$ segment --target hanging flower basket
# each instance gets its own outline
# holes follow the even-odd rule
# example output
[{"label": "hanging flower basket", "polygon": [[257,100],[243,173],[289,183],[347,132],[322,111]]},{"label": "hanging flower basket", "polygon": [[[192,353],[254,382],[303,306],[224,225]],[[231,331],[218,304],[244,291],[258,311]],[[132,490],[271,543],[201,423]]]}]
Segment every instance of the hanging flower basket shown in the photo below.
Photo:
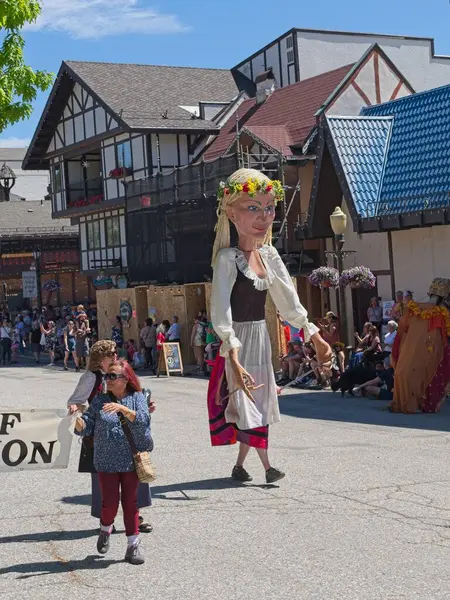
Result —
[{"label": "hanging flower basket", "polygon": [[348,286],[352,288],[365,288],[369,289],[375,287],[376,282],[376,278],[371,271],[367,267],[361,266],[357,266],[343,271],[340,277],[340,285],[344,287]]},{"label": "hanging flower basket", "polygon": [[327,267],[323,266],[313,270],[309,276],[309,280],[312,285],[323,288],[334,288],[339,286],[339,274],[338,270],[332,267]]}]

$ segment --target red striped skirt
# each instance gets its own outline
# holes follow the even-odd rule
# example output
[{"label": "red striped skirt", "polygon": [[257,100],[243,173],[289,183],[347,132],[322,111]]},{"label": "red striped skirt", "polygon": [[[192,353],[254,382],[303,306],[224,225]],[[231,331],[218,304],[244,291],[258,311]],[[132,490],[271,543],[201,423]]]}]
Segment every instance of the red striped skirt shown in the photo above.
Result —
[{"label": "red striped skirt", "polygon": [[[228,401],[228,387],[225,375],[225,359],[218,354],[213,369],[209,383],[208,392],[208,408],[210,433],[212,446],[217,446],[230,445],[240,442],[255,448],[268,448],[268,435],[269,425],[247,430],[240,430],[235,423],[227,423],[225,417],[225,412]],[[220,397],[222,404],[216,404],[216,397]]]}]

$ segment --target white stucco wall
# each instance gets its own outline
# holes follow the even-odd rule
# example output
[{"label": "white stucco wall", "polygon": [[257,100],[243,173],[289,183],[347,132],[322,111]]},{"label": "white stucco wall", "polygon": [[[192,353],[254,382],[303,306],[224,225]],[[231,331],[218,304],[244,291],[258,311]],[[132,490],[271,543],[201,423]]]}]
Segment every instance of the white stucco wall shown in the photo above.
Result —
[{"label": "white stucco wall", "polygon": [[358,265],[365,265],[373,271],[380,271],[389,270],[390,266],[389,263],[388,242],[386,233],[368,233],[361,236],[353,231],[353,225],[345,202],[343,202],[342,209],[347,215],[347,229],[345,235],[345,245],[344,249],[351,250],[355,250],[356,254],[352,257],[345,259],[344,266],[347,268]]},{"label": "white stucco wall", "polygon": [[[391,232],[392,240],[393,266],[395,285],[396,290],[412,290],[417,301],[426,301],[430,283],[436,277],[450,278],[450,225],[395,231]],[[363,265],[368,267],[377,274],[378,295],[384,300],[392,300],[391,274],[378,274],[377,271],[390,271],[387,233],[370,233],[360,236],[354,232],[350,217],[348,217],[344,250],[355,250],[356,254],[352,257],[345,259],[343,267],[348,268],[355,265]],[[350,340],[353,333],[353,319],[351,289],[346,289],[348,331]],[[336,310],[335,293],[330,291],[331,310]],[[332,241],[327,239],[327,249],[332,250]],[[342,209],[348,216],[348,211],[343,201]]]},{"label": "white stucco wall", "polygon": [[10,192],[30,201],[38,201],[43,199],[48,193],[47,189],[49,182],[49,171],[23,171],[21,167],[27,148],[20,149],[16,148],[11,149],[3,148],[0,151],[0,167],[5,162],[14,172],[17,178],[14,186]]},{"label": "white stucco wall", "polygon": [[[353,225],[345,201],[343,201],[341,208],[347,216],[347,228],[345,234],[345,241],[344,250],[354,250],[355,254],[344,259],[344,268],[350,268],[354,266],[365,266],[371,269],[377,275],[377,286],[378,294],[382,299],[382,301],[393,300],[392,295],[391,276],[388,274],[377,274],[378,271],[390,271],[390,266],[389,261],[388,238],[386,233],[370,233],[359,236],[353,229]],[[353,341],[354,324],[353,319],[352,289],[346,288],[347,321],[348,327],[348,340]],[[330,291],[330,298],[331,310],[336,311],[335,291]],[[332,239],[327,239],[327,250],[332,250]],[[329,259],[329,265],[332,266],[332,261]]]},{"label": "white stucco wall", "polygon": [[430,284],[433,278],[438,277],[450,278],[450,226],[430,227],[392,232],[393,256],[396,288],[402,290],[411,289],[414,293],[415,299],[425,301]]},{"label": "white stucco wall", "polygon": [[398,68],[405,76],[416,91],[434,88],[450,83],[450,58],[431,58],[431,43],[427,40],[413,40],[372,36],[345,35],[331,33],[309,32],[297,32],[301,79],[305,79],[357,61],[373,43],[378,43]]}]

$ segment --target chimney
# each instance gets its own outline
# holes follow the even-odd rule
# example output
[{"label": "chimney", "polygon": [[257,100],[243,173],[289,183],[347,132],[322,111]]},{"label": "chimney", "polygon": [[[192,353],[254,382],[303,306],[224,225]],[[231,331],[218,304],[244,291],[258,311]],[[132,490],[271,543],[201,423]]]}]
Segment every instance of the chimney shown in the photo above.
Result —
[{"label": "chimney", "polygon": [[256,90],[256,102],[258,105],[263,104],[268,97],[272,95],[275,90],[276,86],[276,81],[272,70],[271,68],[266,71],[262,73],[255,78]]}]

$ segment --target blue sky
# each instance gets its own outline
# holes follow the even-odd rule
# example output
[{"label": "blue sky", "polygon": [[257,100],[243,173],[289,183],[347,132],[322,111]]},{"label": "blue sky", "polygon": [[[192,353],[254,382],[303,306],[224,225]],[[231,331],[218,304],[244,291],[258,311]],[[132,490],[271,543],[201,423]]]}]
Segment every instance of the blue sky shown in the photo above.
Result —
[{"label": "blue sky", "polygon": [[[246,0],[128,0],[42,0],[44,8],[41,20],[26,33],[26,58],[33,68],[57,72],[62,60],[77,60],[155,64],[223,68],[230,68],[292,27],[434,37],[438,54],[450,54],[450,4],[448,0],[379,0],[372,2],[356,0]],[[0,146],[24,145],[33,134],[48,94],[42,94],[37,101],[32,118],[6,130],[0,136]]]}]

